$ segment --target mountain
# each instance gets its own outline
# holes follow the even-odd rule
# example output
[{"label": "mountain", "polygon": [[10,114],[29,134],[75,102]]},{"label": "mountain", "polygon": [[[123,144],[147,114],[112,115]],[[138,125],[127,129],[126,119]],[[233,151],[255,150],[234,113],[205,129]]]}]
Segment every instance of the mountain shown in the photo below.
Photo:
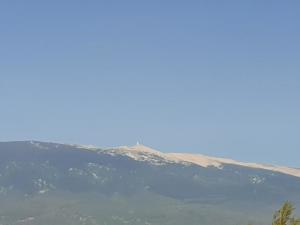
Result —
[{"label": "mountain", "polygon": [[184,153],[164,153],[139,144],[131,147],[124,146],[112,148],[101,148],[90,146],[75,145],[29,141],[0,142],[0,224],[6,225],[27,224],[59,225],[78,224],[119,225],[128,224],[133,225],[152,224],[163,225],[167,224],[180,225],[184,224],[188,225],[201,224],[205,225],[224,224],[244,224],[251,222],[262,224],[267,224],[274,210],[285,200],[291,200],[296,204],[300,204],[300,169],[252,163],[245,163],[232,160]]}]

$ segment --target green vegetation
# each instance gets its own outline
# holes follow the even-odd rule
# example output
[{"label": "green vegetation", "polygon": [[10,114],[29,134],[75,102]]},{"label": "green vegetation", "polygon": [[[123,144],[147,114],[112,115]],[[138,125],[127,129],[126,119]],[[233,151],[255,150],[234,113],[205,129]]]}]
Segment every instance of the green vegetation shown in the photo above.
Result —
[{"label": "green vegetation", "polygon": [[[273,217],[272,225],[300,225],[300,218],[295,216],[294,214],[295,208],[292,203],[287,201],[283,205],[278,211],[276,211]],[[248,225],[252,225],[250,222]]]},{"label": "green vegetation", "polygon": [[296,218],[293,214],[295,209],[292,203],[288,202],[286,202],[282,207],[282,208],[275,213],[273,217],[273,220],[272,225],[300,225],[300,218]]}]

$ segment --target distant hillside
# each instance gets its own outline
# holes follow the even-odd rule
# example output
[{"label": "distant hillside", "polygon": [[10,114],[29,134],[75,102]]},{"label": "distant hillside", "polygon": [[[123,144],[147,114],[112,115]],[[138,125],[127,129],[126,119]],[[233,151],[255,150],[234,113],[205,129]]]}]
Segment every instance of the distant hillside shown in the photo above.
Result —
[{"label": "distant hillside", "polygon": [[300,203],[300,170],[292,168],[239,162],[232,160],[197,155],[174,153],[163,153],[141,145],[130,147],[120,147],[105,149],[89,146],[71,145],[30,141],[21,142],[0,142],[0,224],[10,225],[21,224],[41,224],[45,225],[64,224],[81,225],[85,224],[114,225],[129,224],[133,225],[152,224],[162,225],[167,224],[205,225],[224,224],[244,224],[253,220],[265,225],[274,210],[285,200],[292,200],[295,204]]}]

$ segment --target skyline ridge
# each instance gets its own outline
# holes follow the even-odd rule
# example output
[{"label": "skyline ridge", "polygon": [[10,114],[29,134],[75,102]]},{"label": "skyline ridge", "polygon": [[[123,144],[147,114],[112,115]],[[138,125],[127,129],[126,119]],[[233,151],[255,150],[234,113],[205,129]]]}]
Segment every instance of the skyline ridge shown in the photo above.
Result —
[{"label": "skyline ridge", "polygon": [[[261,163],[245,161],[241,161],[229,158],[218,157],[206,155],[200,153],[172,152],[165,152],[158,150],[152,148],[141,144],[130,146],[101,147],[94,146],[90,145],[72,144],[68,143],[48,142],[31,140],[23,141],[16,141],[0,142],[5,143],[11,143],[18,142],[29,143],[36,146],[40,148],[44,148],[43,144],[47,144],[62,145],[70,146],[81,149],[104,152],[112,150],[114,152],[119,153],[123,151],[125,152],[125,155],[135,160],[143,161],[147,161],[147,157],[143,154],[148,154],[160,157],[168,161],[178,163],[189,163],[197,165],[203,167],[207,167],[212,166],[217,168],[222,169],[224,164],[231,165],[235,165],[266,170],[283,173],[291,176],[300,177],[300,168],[287,166],[288,165],[278,165],[266,163]],[[150,157],[150,161],[152,160]]]}]

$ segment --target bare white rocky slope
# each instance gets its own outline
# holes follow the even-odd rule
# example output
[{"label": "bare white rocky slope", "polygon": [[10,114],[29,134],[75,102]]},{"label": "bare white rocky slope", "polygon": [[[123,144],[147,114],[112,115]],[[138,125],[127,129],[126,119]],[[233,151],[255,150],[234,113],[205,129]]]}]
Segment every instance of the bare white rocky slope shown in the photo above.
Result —
[{"label": "bare white rocky slope", "polygon": [[213,157],[211,157],[199,154],[179,153],[163,153],[159,151],[150,148],[143,145],[138,144],[132,147],[124,146],[111,148],[104,150],[109,154],[113,155],[118,154],[125,155],[139,161],[147,161],[153,164],[163,164],[168,162],[171,163],[193,164],[198,165],[202,167],[216,167],[222,169],[224,165],[236,165],[250,168],[267,170],[281,173],[297,177],[300,177],[300,169],[293,168],[281,166],[269,165],[264,164],[252,163],[241,162],[229,159]]}]

